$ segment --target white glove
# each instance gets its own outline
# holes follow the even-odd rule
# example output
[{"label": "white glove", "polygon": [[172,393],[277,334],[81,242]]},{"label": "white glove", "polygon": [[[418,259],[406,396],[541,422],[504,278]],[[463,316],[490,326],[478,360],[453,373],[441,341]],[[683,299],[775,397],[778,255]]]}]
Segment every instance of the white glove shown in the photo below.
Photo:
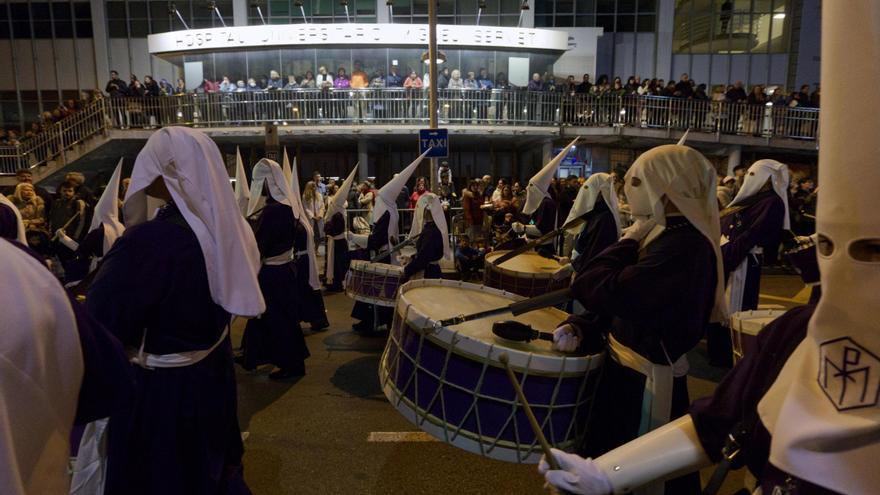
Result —
[{"label": "white glove", "polygon": [[552,273],[552,279],[557,281],[569,278],[573,270],[571,263],[565,263],[558,269]]},{"label": "white glove", "polygon": [[547,483],[557,488],[573,494],[588,495],[604,495],[613,493],[613,488],[607,475],[589,458],[585,459],[573,454],[566,453],[554,448],[551,451],[560,469],[556,470],[551,470],[543,455],[538,467],[539,473],[544,475]]},{"label": "white glove", "polygon": [[511,227],[514,232],[518,234],[522,234],[525,230],[525,226],[521,223],[519,222],[515,222],[511,224]]},{"label": "white glove", "polygon": [[555,329],[553,333],[553,349],[562,352],[574,352],[579,347],[580,339],[573,328],[570,324],[564,324]]},{"label": "white glove", "polygon": [[525,225],[524,229],[527,235],[535,237],[539,237],[542,236],[542,232],[534,225],[528,224],[530,225]]},{"label": "white glove", "polygon": [[631,226],[624,229],[622,239],[631,239],[639,242],[647,236],[657,223],[652,219],[637,219]]},{"label": "white glove", "polygon": [[364,234],[354,234],[350,232],[347,232],[347,237],[348,241],[352,243],[361,248],[366,248],[368,243],[369,236]]}]

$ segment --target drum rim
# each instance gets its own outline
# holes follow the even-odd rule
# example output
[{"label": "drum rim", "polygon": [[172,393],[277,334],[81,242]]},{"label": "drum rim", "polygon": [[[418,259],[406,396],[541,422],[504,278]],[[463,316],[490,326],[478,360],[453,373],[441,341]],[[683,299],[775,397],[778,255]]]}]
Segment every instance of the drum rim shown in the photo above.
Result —
[{"label": "drum rim", "polygon": [[396,275],[402,277],[404,273],[404,267],[390,264],[376,262],[372,262],[368,260],[351,260],[350,265],[350,270],[354,269],[357,271],[382,275]]},{"label": "drum rim", "polygon": [[[438,321],[419,312],[405,297],[406,292],[415,288],[435,286],[484,291],[516,301],[526,299],[519,295],[491,287],[466,282],[440,279],[411,280],[400,287],[398,292],[396,310],[401,315],[402,323],[410,327],[413,331],[420,332],[431,329],[426,335],[429,340],[443,347],[452,347],[453,351],[476,362],[483,363],[487,361],[490,366],[503,367],[497,357],[504,351],[508,354],[511,368],[520,373],[527,372],[531,374],[552,374],[556,377],[560,374],[581,374],[597,370],[603,363],[604,353],[584,356],[568,355],[547,355],[506,347],[497,342],[488,343],[447,327],[440,326]],[[547,308],[560,313],[562,322],[567,313],[554,308]]]},{"label": "drum rim", "polygon": [[[753,328],[758,325],[754,320],[766,318],[770,317],[777,318],[788,310],[780,309],[770,308],[768,309],[761,309],[740,311],[730,315],[730,328],[734,330],[741,331],[749,330],[748,335],[756,335],[762,329],[767,326],[770,322],[768,322],[757,328]],[[750,332],[756,330],[755,334]]]},{"label": "drum rim", "polygon": [[[489,258],[495,253],[503,253],[510,252],[510,250],[498,250],[486,255],[484,259],[484,267],[489,271],[497,272],[503,275],[508,275],[520,278],[525,278],[548,279],[552,278],[554,272],[530,272],[514,270],[493,264]],[[530,251],[521,254],[533,254],[540,257],[541,256],[534,251]],[[524,277],[520,274],[528,274],[530,277]]]}]

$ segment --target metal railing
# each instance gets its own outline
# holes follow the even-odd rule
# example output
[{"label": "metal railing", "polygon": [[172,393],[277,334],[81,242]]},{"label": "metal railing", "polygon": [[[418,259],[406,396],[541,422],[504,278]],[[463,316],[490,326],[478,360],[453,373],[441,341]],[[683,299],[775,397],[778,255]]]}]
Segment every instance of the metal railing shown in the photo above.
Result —
[{"label": "metal railing", "polygon": [[[304,89],[146,97],[123,97],[99,99],[41,133],[15,146],[0,146],[0,174],[10,174],[21,168],[37,166],[58,157],[73,145],[109,128],[124,129],[136,128],[149,129],[171,125],[204,127],[252,126],[270,124],[293,126],[406,124],[428,126],[427,91],[420,89],[382,88],[378,89]],[[604,96],[518,90],[441,89],[439,93],[439,120],[441,125],[465,125],[533,127],[631,127],[746,135],[774,138],[817,139],[819,110],[814,108],[758,105],[650,96]]]}]

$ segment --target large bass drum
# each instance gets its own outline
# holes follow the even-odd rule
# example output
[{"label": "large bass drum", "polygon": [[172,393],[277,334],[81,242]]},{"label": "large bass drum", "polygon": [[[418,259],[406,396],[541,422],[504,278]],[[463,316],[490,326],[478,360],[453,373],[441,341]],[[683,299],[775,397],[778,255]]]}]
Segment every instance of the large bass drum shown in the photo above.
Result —
[{"label": "large bass drum", "polygon": [[533,251],[523,253],[498,265],[493,264],[493,261],[510,251],[498,250],[486,255],[484,265],[484,284],[490,287],[496,288],[527,297],[531,297],[564,288],[570,285],[570,276],[560,280],[553,279],[553,273],[561,267],[560,263],[554,259],[543,257]]},{"label": "large bass drum", "polygon": [[[539,461],[542,451],[498,356],[505,352],[549,443],[560,449],[570,449],[576,446],[584,433],[599,378],[603,355],[581,356],[555,352],[548,341],[512,342],[495,337],[491,330],[492,322],[514,318],[510,314],[444,327],[438,322],[449,317],[507,305],[522,298],[499,290],[468,283],[436,279],[411,281],[401,287],[389,339],[380,363],[380,382],[387,398],[409,421],[438,439],[479,455],[509,462],[534,463]],[[545,332],[551,331],[569,315],[556,309],[549,308],[520,315],[517,320]]]}]

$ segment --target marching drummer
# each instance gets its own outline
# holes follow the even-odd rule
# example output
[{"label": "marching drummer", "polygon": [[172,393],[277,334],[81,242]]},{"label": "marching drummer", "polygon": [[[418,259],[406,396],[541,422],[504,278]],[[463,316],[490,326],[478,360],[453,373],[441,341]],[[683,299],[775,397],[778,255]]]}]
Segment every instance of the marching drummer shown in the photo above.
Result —
[{"label": "marching drummer", "polygon": [[346,224],[344,216],[346,201],[359,166],[357,164],[330,200],[325,216],[325,232],[327,239],[325,276],[327,291],[338,292],[343,290],[342,284],[350,263],[348,243],[346,236]]},{"label": "marching drummer", "polygon": [[[823,294],[817,306],[794,308],[765,328],[758,338],[758,352],[746,354],[710,397],[695,403],[689,415],[594,460],[554,451],[563,470],[550,471],[542,464],[541,469],[551,484],[577,494],[622,493],[671,474],[696,470],[716,462],[734,469],[745,464],[757,479],[761,493],[795,495],[843,493],[850,494],[876,493],[880,480],[877,460],[880,456],[880,409],[877,402],[880,342],[875,288],[880,291],[880,222],[876,215],[859,215],[854,221],[853,212],[871,211],[876,203],[876,190],[880,177],[875,161],[880,149],[876,136],[880,112],[880,97],[864,101],[850,98],[837,74],[846,69],[859,81],[880,78],[880,65],[860,63],[865,53],[878,53],[877,23],[862,22],[877,11],[874,1],[849,2],[846,9],[825,9],[822,14],[823,49],[822,84],[829,96],[823,103],[819,175],[822,181],[817,216],[819,262],[822,273]],[[861,123],[857,126],[839,126],[843,118]],[[723,480],[724,471],[717,471],[712,481]],[[704,493],[716,493],[714,482]],[[845,167],[848,173],[841,174],[838,167]]]},{"label": "marching drummer", "polygon": [[577,236],[571,258],[572,268],[579,273],[583,271],[588,261],[616,242],[620,238],[621,230],[618,209],[618,203],[612,177],[606,173],[594,173],[586,180],[580,189],[564,225],[581,217],[585,223],[581,226],[574,226],[567,232]]},{"label": "marching drummer", "polygon": [[[572,284],[573,293],[588,312],[582,316],[572,316],[554,332],[555,347],[563,351],[572,351],[593,331],[608,335],[610,355],[597,394],[583,452],[592,456],[607,452],[688,412],[686,353],[697,345],[710,318],[722,319],[724,306],[714,168],[703,155],[688,146],[666,145],[647,151],[638,158],[626,175],[626,195],[637,221],[624,232],[622,239],[588,262]],[[689,493],[699,489],[699,478],[673,480],[672,493]]]},{"label": "marching drummer", "polygon": [[[236,203],[224,162],[216,144],[202,132],[184,127],[167,127],[153,133],[137,158],[123,208],[128,229],[105,256],[87,298],[88,311],[132,351],[138,401],[130,417],[111,418],[111,429],[116,419],[118,442],[109,446],[110,469],[118,476],[107,476],[119,485],[106,493],[178,493],[189,489],[203,493],[216,493],[233,486],[245,492],[241,463],[243,448],[236,411],[236,384],[228,329],[231,315],[254,317],[266,311],[257,276],[261,258],[256,242]],[[148,195],[166,202],[153,219],[149,221]]]},{"label": "marching drummer", "polygon": [[414,213],[414,217],[410,232],[410,240],[418,236],[415,255],[404,268],[404,280],[408,280],[418,273],[423,273],[423,278],[441,278],[440,259],[452,261],[452,252],[448,239],[448,230],[445,216],[440,198],[433,193],[426,193],[418,200]]},{"label": "marching drummer", "polygon": [[98,262],[103,255],[109,251],[113,244],[123,233],[125,229],[119,219],[119,190],[122,168],[121,159],[94,210],[89,230],[80,243],[68,236],[64,230],[60,229],[56,234],[60,243],[75,252],[76,261],[71,263],[65,273],[65,280],[68,284],[81,280],[96,269]]},{"label": "marching drummer", "polygon": [[[550,186],[553,178],[556,174],[559,166],[571,147],[575,144],[577,138],[566,146],[549,162],[537,173],[531,178],[526,189],[526,199],[522,210],[523,220],[528,223],[514,222],[511,226],[513,231],[518,234],[524,234],[528,238],[534,239],[557,229],[558,204],[550,193]],[[541,255],[551,257],[555,254],[552,238],[534,249]]]},{"label": "marching drummer", "polygon": [[[361,248],[351,253],[351,259],[358,259],[369,260],[377,254],[390,251],[390,246],[395,242],[399,232],[399,217],[396,201],[397,197],[428,151],[427,150],[381,188],[377,192],[375,196],[375,206],[372,213],[373,223],[372,230],[369,235],[356,234],[349,234],[349,239]],[[381,326],[390,324],[392,315],[392,307],[375,307],[371,304],[360,301],[355,301],[350,317],[360,320],[352,326],[354,331],[364,333],[370,332]],[[396,261],[393,255],[389,258],[380,261],[394,264]],[[379,317],[374,319],[374,312]]]},{"label": "marching drummer", "polygon": [[[756,162],[747,170],[742,187],[728,207],[721,212],[722,254],[726,279],[730,294],[728,304],[730,314],[740,311],[757,309],[763,252],[777,249],[781,231],[790,229],[788,206],[789,171],[786,165],[774,160],[764,159]],[[729,329],[725,325],[715,324],[707,327],[707,342],[710,361],[713,365],[728,367],[732,366],[732,353]]]},{"label": "marching drummer", "polygon": [[[253,229],[262,262],[258,277],[261,291],[266,302],[266,311],[258,318],[248,320],[242,339],[243,356],[235,359],[246,369],[251,370],[263,364],[271,364],[279,368],[269,375],[270,379],[281,380],[305,374],[305,360],[310,355],[299,323],[301,319],[298,314],[299,299],[303,296],[297,281],[298,274],[293,252],[298,225],[304,217],[296,218],[293,207],[293,194],[286,182],[281,168],[276,162],[264,158],[254,166],[248,208],[248,218],[259,212],[259,217],[253,221]],[[265,206],[259,209],[260,199],[265,196]]]}]

